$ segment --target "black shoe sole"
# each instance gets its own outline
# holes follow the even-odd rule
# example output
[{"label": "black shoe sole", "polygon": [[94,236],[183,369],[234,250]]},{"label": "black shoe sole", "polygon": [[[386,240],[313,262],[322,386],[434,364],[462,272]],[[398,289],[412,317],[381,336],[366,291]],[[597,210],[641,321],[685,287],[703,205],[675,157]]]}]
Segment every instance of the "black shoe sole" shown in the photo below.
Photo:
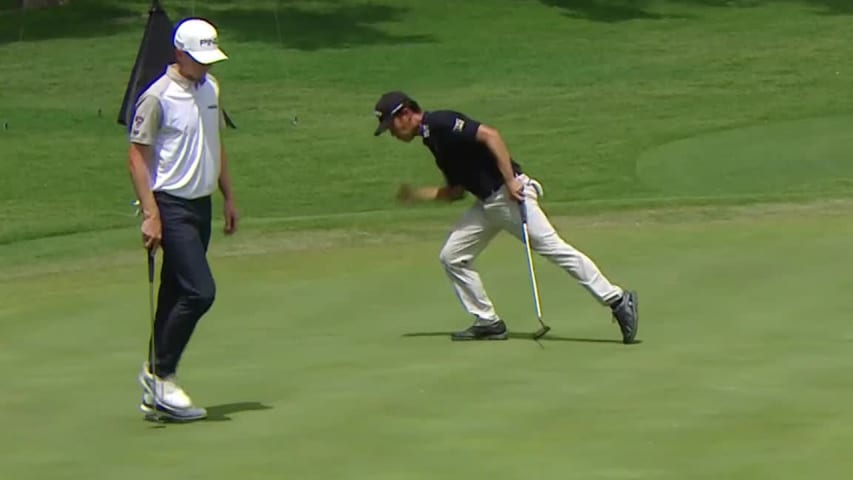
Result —
[{"label": "black shoe sole", "polygon": [[635,292],[630,292],[630,295],[633,301],[632,304],[632,314],[634,321],[632,332],[630,337],[623,337],[623,344],[631,344],[635,343],[636,336],[638,332],[639,318],[639,307],[638,294]]},{"label": "black shoe sole", "polygon": [[504,332],[505,333],[482,336],[472,337],[474,336],[461,336],[451,335],[451,341],[493,341],[508,340],[508,333]]}]

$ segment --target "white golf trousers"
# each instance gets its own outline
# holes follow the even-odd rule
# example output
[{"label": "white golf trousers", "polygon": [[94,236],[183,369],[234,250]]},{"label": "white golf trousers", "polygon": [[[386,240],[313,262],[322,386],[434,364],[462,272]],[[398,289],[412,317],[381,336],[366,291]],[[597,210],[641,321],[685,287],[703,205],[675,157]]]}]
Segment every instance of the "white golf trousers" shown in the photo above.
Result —
[{"label": "white golf trousers", "polygon": [[[479,201],[466,211],[451,231],[440,253],[440,260],[464,309],[483,323],[490,323],[499,319],[492,302],[486,293],[479,274],[473,267],[474,260],[500,231],[506,230],[523,242],[519,205],[507,193],[503,187],[484,201]],[[534,181],[525,175],[519,175],[519,179],[524,186],[524,193],[528,219],[528,232],[532,250],[563,269],[587,289],[598,302],[605,305],[622,295],[622,289],[610,283],[591,259],[562,239],[539,206],[538,199],[541,194]]]}]

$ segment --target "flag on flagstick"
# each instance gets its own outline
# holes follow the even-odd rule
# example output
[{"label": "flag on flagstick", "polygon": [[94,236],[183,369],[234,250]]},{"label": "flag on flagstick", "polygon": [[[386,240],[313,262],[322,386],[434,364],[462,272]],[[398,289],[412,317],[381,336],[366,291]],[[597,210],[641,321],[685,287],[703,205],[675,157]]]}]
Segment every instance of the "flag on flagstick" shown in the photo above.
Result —
[{"label": "flag on flagstick", "polygon": [[[122,125],[129,127],[137,99],[142,92],[164,73],[167,66],[175,61],[172,39],[174,25],[163,8],[159,0],[153,0],[149,12],[148,20],[132,71],[127,85],[117,121]],[[231,128],[236,128],[225,110],[223,109],[226,125]]]}]

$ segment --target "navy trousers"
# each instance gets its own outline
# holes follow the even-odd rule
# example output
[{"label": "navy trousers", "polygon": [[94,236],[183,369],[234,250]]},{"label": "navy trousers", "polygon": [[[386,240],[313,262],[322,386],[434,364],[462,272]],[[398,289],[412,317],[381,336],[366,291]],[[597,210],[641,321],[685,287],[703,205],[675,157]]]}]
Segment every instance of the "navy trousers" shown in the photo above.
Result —
[{"label": "navy trousers", "polygon": [[162,236],[161,249],[163,256],[154,328],[154,359],[149,351],[149,360],[152,372],[162,378],[174,374],[185,349],[199,320],[211,307],[215,299],[216,287],[206,256],[211,234],[211,196],[194,199],[184,199],[162,192],[154,192],[159,209],[162,226]]}]

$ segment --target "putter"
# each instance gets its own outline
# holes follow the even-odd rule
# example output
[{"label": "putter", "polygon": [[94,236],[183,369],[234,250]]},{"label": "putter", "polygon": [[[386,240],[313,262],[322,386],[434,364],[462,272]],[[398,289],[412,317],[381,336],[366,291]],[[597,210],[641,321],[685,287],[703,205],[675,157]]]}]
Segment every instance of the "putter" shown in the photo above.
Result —
[{"label": "putter", "polygon": [[154,301],[154,287],[155,265],[155,253],[152,248],[147,250],[148,270],[149,296],[150,345],[149,345],[151,354],[149,358],[149,365],[153,370],[155,356],[154,352],[155,347],[154,340],[155,310]]},{"label": "putter", "polygon": [[[149,288],[149,302],[150,324],[150,335],[149,348],[150,352],[149,361],[149,366],[153,374],[154,366],[154,361],[156,357],[154,336],[155,320],[154,288],[155,266],[155,253],[154,249],[147,249],[148,278]],[[156,396],[155,399],[155,407],[153,412],[148,415],[151,420],[160,421],[161,419],[156,407]]]},{"label": "putter", "polygon": [[[154,249],[148,249],[147,255],[148,265],[149,295],[150,327],[150,341],[149,345],[150,351],[149,364],[153,375],[156,356],[155,327],[156,319],[154,292],[155,264],[155,258],[156,254]],[[154,407],[152,412],[146,414],[146,419],[156,422],[161,423],[172,421],[185,421],[189,419],[185,418],[175,418],[173,413],[165,412],[161,412],[157,404],[158,401],[157,396],[156,385],[153,393],[154,399]]]},{"label": "putter", "polygon": [[533,335],[534,340],[538,340],[550,331],[550,327],[545,324],[542,319],[541,309],[538,288],[533,265],[528,229],[527,211],[525,202],[522,200],[519,204],[522,227],[522,235],[526,250],[527,261],[533,296],[536,315],[541,327]]}]

